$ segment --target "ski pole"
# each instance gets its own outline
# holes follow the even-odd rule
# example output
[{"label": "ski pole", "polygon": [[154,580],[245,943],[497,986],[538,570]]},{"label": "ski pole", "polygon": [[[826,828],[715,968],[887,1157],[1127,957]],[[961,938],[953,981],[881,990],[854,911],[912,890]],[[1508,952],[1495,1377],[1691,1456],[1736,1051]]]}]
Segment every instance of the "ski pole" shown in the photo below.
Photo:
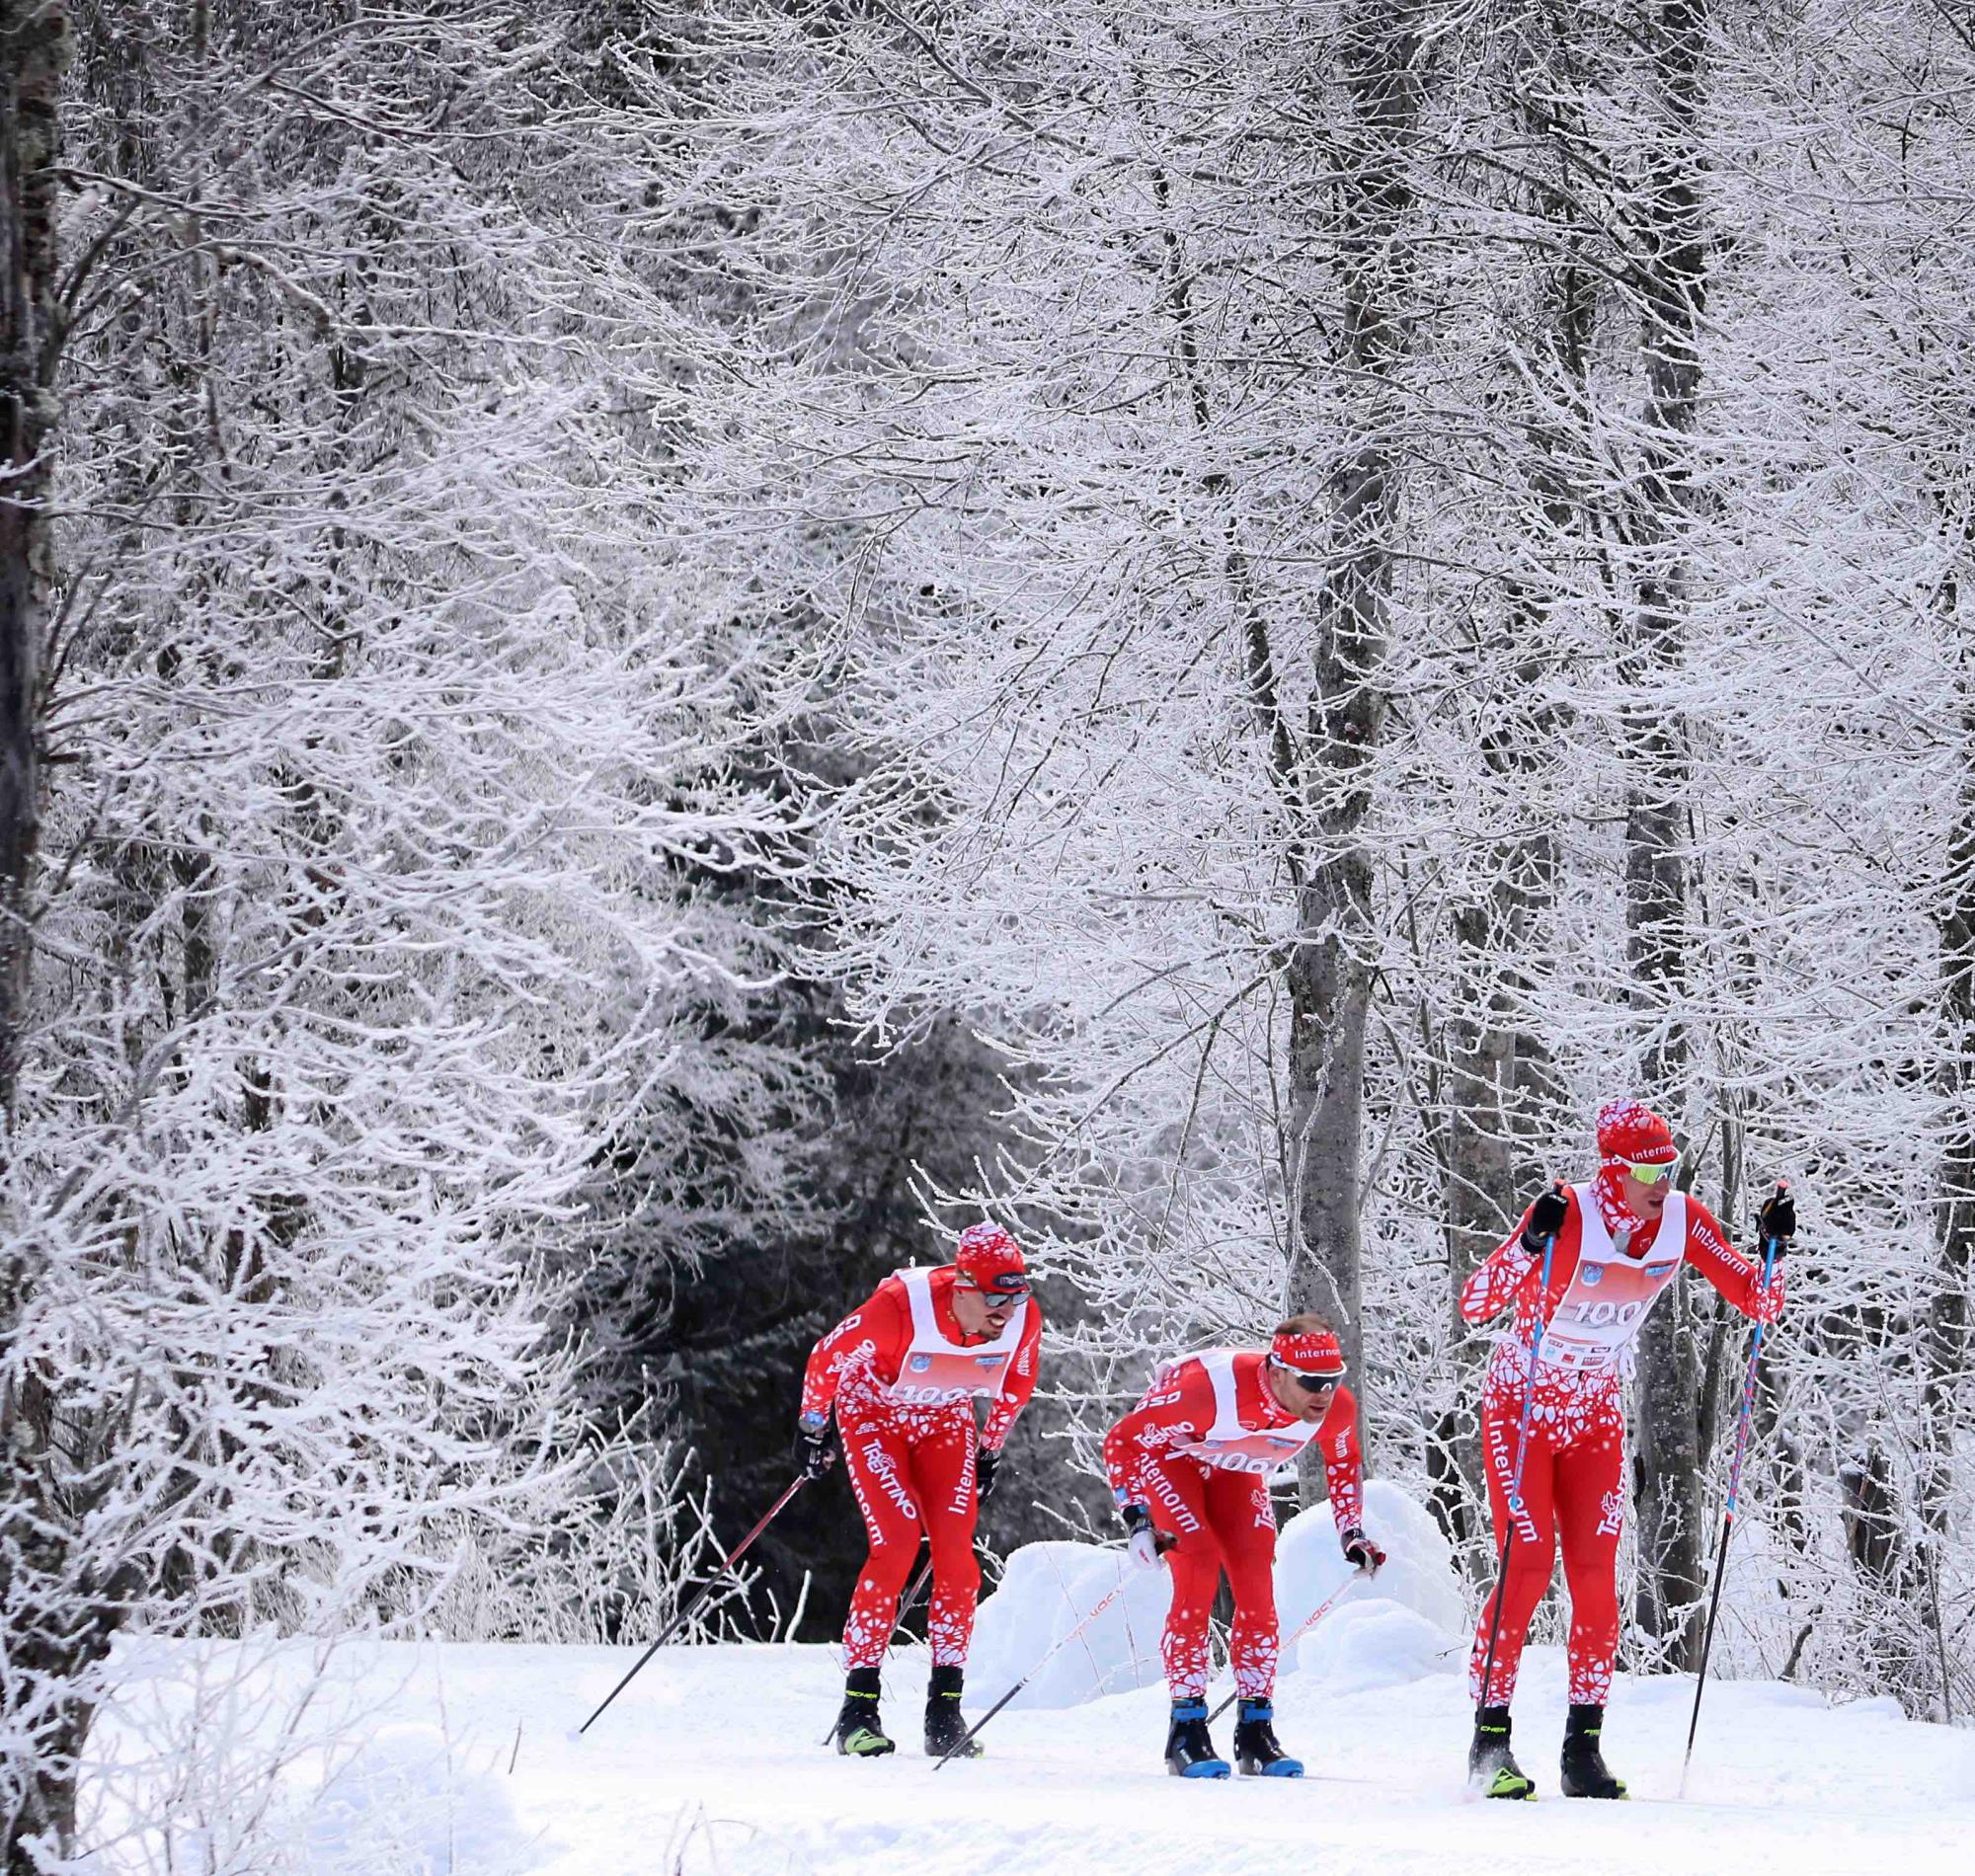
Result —
[{"label": "ski pole", "polygon": [[[1365,1573],[1361,1569],[1348,1576],[1343,1584],[1317,1606],[1282,1645],[1285,1650],[1293,1646],[1305,1634],[1314,1628],[1322,1619],[1349,1592]],[[1209,1717],[1209,1723],[1219,1719],[1237,1698],[1238,1688],[1228,1693]]]},{"label": "ski pole", "polygon": [[1518,1524],[1524,1510],[1522,1489],[1539,1353],[1544,1329],[1551,1266],[1556,1234],[1551,1232],[1545,1240],[1535,1324],[1526,1374],[1525,1395],[1520,1418],[1516,1463],[1506,1499],[1509,1517],[1500,1556],[1493,1610],[1480,1684],[1480,1705],[1488,1705],[1496,1650],[1506,1590],[1506,1574]]},{"label": "ski pole", "polygon": [[662,1633],[644,1652],[630,1670],[577,1731],[579,1739],[612,1702],[657,1651],[685,1625],[703,1600],[766,1528],[807,1481],[807,1473],[798,1473],[760,1519],[728,1555],[718,1571],[677,1611]]},{"label": "ski pole", "polygon": [[[1009,1688],[935,1763],[935,1771],[964,1750],[996,1714],[1003,1709],[1058,1653],[1077,1639],[1092,1622],[1125,1593],[1132,1580],[1129,1571],[1071,1629],[1049,1648],[1040,1660]],[[1155,1547],[1162,1553],[1179,1540],[1165,1531],[1155,1535]]]},{"label": "ski pole", "polygon": [[[1725,1574],[1725,1560],[1737,1507],[1739,1486],[1756,1392],[1760,1358],[1767,1324],[1759,1320],[1755,1325],[1746,1371],[1721,1530],[1714,1567],[1714,1577],[1683,1766],[1680,1790],[1683,1795],[1696,1738],[1699,1708],[1707,1673]],[[1781,1241],[1773,1237],[1766,1240],[1763,1274],[1766,1291],[1771,1281]]]}]

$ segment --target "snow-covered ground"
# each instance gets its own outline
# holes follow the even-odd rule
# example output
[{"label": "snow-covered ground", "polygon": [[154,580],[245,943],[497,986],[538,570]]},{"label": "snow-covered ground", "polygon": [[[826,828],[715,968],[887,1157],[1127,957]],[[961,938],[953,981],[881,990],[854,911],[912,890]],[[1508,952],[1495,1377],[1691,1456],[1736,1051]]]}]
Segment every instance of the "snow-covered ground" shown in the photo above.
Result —
[{"label": "snow-covered ground", "polygon": [[988,1757],[935,1771],[914,1738],[925,1674],[922,1650],[903,1650],[890,1677],[887,1716],[903,1743],[899,1756],[869,1763],[840,1759],[818,1744],[834,1711],[840,1681],[828,1648],[763,1646],[665,1650],[580,1744],[567,1735],[635,1657],[627,1650],[395,1645],[345,1650],[338,1671],[376,1698],[367,1744],[287,1774],[296,1797],[315,1800],[309,1834],[324,1872],[539,1876],[853,1876],[1230,1872],[1292,1866],[1315,1876],[1539,1876],[1543,1872],[1778,1873],[1965,1871],[1975,1842],[1975,1735],[1905,1722],[1883,1702],[1833,1711],[1811,1692],[1763,1682],[1710,1685],[1689,1796],[1675,1802],[1691,1681],[1621,1682],[1613,1703],[1608,1754],[1639,1801],[1608,1807],[1556,1798],[1553,1766],[1564,1702],[1560,1658],[1534,1650],[1517,1706],[1523,1759],[1546,1793],[1537,1805],[1487,1804],[1465,1796],[1461,1772],[1469,1720],[1460,1678],[1450,1671],[1374,1686],[1357,1659],[1348,1690],[1309,1669],[1286,1679],[1279,1699],[1279,1732],[1311,1765],[1303,1782],[1182,1783],[1162,1770],[1163,1693],[1154,1686],[1066,1709],[1009,1709],[985,1735]]},{"label": "snow-covered ground", "polygon": [[[635,1659],[634,1649],[348,1644],[333,1654],[273,1796],[212,1778],[179,1807],[220,1839],[256,1807],[288,1816],[304,1868],[323,1876],[961,1876],[1213,1873],[1290,1868],[1315,1876],[1601,1876],[1967,1870],[1975,1843],[1975,1733],[1905,1722],[1890,1701],[1834,1709],[1810,1689],[1758,1681],[1711,1683],[1687,1796],[1677,1798],[1692,1680],[1620,1680],[1607,1726],[1608,1757],[1636,1801],[1613,1806],[1561,1800],[1554,1768],[1565,1701],[1561,1656],[1533,1649],[1516,1704],[1519,1754],[1545,1795],[1537,1805],[1487,1804],[1465,1793],[1462,1771],[1470,1719],[1462,1676],[1459,1598],[1417,1564],[1430,1543],[1400,1500],[1374,1504],[1400,1566],[1352,1591],[1296,1652],[1278,1691],[1278,1732],[1311,1768],[1304,1781],[1180,1782],[1163,1772],[1164,1695],[1153,1667],[1161,1578],[1145,1577],[1070,1669],[1054,1670],[985,1734],[986,1758],[937,1770],[917,1751],[925,1651],[902,1644],[888,1668],[886,1717],[903,1750],[881,1761],[842,1760],[821,1745],[841,1689],[833,1652],[824,1647],[737,1646],[665,1649],[580,1742],[570,1734]],[[986,1606],[968,1706],[978,1713],[1120,1575],[1119,1557],[1078,1546],[1037,1546]],[[264,1740],[311,1666],[293,1649],[273,1656],[259,1678],[266,1704],[242,1703],[238,1686],[189,1707],[182,1654],[162,1653],[120,1717],[127,1756],[198,1712],[208,1735]],[[1343,1578],[1324,1521],[1307,1514],[1286,1534],[1280,1582],[1291,1622]]]}]

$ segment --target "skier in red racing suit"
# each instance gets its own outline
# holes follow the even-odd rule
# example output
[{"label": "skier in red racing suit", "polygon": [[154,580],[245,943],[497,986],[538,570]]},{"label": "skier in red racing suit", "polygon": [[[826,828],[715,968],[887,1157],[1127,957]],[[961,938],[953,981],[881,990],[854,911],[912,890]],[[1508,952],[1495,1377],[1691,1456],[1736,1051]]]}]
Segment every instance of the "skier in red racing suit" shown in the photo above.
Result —
[{"label": "skier in red racing suit", "polygon": [[[800,1426],[806,1472],[818,1479],[834,1460],[830,1425],[832,1407],[851,1483],[869,1536],[869,1553],[852,1598],[843,1634],[847,1685],[833,1736],[839,1753],[870,1758],[896,1750],[879,1723],[881,1670],[922,1530],[929,1544],[934,1579],[927,1624],[933,1664],[926,1713],[925,1750],[942,1756],[966,1735],[959,1702],[981,1579],[974,1544],[979,1503],[991,1489],[1003,1443],[1035,1386],[1041,1324],[1021,1252],[1007,1231],[983,1222],[962,1233],[953,1266],[899,1271],[815,1346],[805,1373]],[[976,1432],[975,1396],[990,1400],[985,1431]]]},{"label": "skier in red racing suit", "polygon": [[1226,1778],[1231,1768],[1214,1750],[1207,1721],[1208,1615],[1224,1568],[1235,1604],[1229,1651],[1240,1702],[1234,1753],[1244,1774],[1301,1776],[1304,1766],[1284,1753],[1273,1732],[1273,1686],[1280,1646],[1273,1578],[1276,1527],[1267,1480],[1315,1440],[1323,1456],[1332,1510],[1346,1557],[1369,1572],[1385,1560],[1362,1528],[1362,1469],[1355,1396],[1343,1383],[1344,1363],[1336,1335],[1320,1317],[1304,1314],[1281,1324],[1266,1351],[1209,1350],[1162,1366],[1139,1406],[1110,1429],[1103,1446],[1106,1465],[1137,1563],[1157,1567],[1163,1532],[1177,1535],[1164,1557],[1172,1576],[1172,1597],[1161,1648],[1172,1706],[1165,1760],[1173,1775]]},{"label": "skier in red racing suit", "polygon": [[[1462,1318],[1475,1325],[1513,1309],[1513,1327],[1499,1336],[1483,1384],[1480,1428],[1494,1528],[1502,1542],[1521,1453],[1521,1499],[1503,1577],[1482,1610],[1470,1662],[1470,1687],[1477,1709],[1469,1777],[1492,1798],[1528,1798],[1536,1792],[1510,1752],[1509,1706],[1528,1624],[1549,1582],[1559,1535],[1571,1602],[1568,1650],[1570,1707],[1562,1756],[1562,1788],[1566,1796],[1620,1798],[1626,1790],[1603,1763],[1600,1739],[1619,1633],[1616,1564],[1622,1520],[1623,1378],[1645,1315],[1690,1263],[1737,1309],[1760,1322],[1775,1321],[1783,1303],[1780,1273],[1765,1286],[1761,1269],[1737,1253],[1705,1207],[1669,1186],[1680,1156],[1667,1122],[1635,1101],[1610,1102],[1597,1116],[1600,1173],[1588,1186],[1556,1185],[1534,1202],[1515,1232],[1467,1281],[1459,1299]],[[1784,1242],[1794,1231],[1793,1202],[1780,1186],[1758,1219],[1762,1235]],[[1545,1245],[1554,1236],[1548,1287],[1540,1280]],[[1544,1326],[1533,1373],[1530,1357],[1539,1319]]]}]

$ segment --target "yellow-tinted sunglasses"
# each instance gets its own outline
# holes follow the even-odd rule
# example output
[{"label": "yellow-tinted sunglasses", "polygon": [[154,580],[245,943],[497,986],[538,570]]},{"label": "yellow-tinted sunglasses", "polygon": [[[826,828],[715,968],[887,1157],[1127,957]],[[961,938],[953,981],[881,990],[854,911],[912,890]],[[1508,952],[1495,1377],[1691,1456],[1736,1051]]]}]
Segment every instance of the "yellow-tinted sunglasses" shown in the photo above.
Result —
[{"label": "yellow-tinted sunglasses", "polygon": [[1624,1169],[1628,1175],[1642,1185],[1653,1186],[1671,1177],[1678,1168],[1678,1160],[1669,1163],[1637,1164],[1626,1163]]}]

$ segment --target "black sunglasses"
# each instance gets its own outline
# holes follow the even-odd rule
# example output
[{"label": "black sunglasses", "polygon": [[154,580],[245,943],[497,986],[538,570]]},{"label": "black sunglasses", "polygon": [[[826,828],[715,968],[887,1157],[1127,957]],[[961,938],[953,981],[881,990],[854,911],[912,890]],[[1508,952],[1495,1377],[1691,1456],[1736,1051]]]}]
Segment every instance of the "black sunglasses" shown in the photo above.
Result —
[{"label": "black sunglasses", "polygon": [[1307,1372],[1286,1368],[1285,1371],[1290,1373],[1302,1389],[1313,1394],[1332,1389],[1339,1385],[1343,1377],[1341,1371],[1323,1373]]}]

